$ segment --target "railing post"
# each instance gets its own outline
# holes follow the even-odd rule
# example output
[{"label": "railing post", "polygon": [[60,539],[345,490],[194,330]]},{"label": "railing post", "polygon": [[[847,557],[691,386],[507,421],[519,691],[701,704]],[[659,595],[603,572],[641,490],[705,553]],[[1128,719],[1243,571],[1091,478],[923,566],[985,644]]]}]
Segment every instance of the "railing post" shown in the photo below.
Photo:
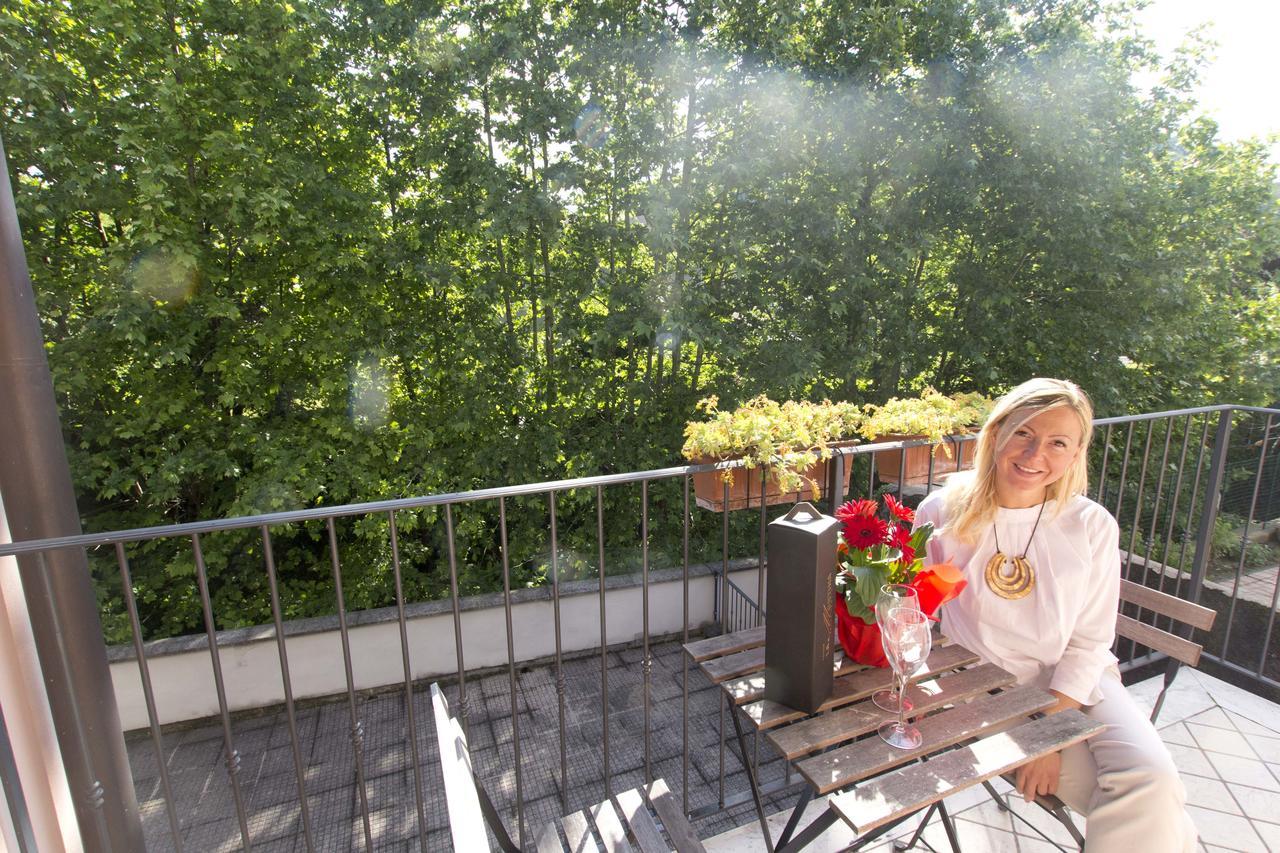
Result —
[{"label": "railing post", "polygon": [[[62,760],[71,789],[82,840],[86,851],[144,850],[142,828],[112,684],[96,599],[84,549],[63,547],[43,554],[20,555],[18,565]],[[78,535],[81,530],[57,407],[19,227],[7,160],[0,140],[0,413],[0,447],[4,447],[0,481],[13,540]]]},{"label": "railing post", "polygon": [[1190,580],[1189,598],[1193,602],[1199,602],[1212,545],[1212,535],[1218,512],[1226,465],[1226,458],[1229,447],[1233,409],[1225,408],[1220,411],[1208,476],[1203,499]]}]

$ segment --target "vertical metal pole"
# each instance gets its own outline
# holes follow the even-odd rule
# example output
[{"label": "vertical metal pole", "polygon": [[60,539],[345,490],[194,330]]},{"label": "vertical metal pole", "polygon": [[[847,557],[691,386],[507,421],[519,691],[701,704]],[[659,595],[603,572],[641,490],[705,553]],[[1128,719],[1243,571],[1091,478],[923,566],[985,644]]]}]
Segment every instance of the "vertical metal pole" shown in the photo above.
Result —
[{"label": "vertical metal pole", "polygon": [[[689,499],[690,477],[685,474],[683,482],[682,525],[682,585],[683,589],[682,630],[682,644],[687,645],[689,641],[689,526],[690,522]],[[681,652],[683,665],[682,688],[682,807],[684,815],[689,815],[689,729],[688,696],[689,660],[688,655]]]},{"label": "vertical metal pole", "polygon": [[[18,556],[18,563],[62,761],[72,792],[77,821],[86,850],[141,850],[144,846],[142,827],[107,661],[101,624],[86,557],[81,549],[59,549],[43,555]],[[56,403],[18,223],[7,160],[0,140],[0,413],[0,491],[5,495],[8,520],[14,541],[79,534],[81,529]]]},{"label": "vertical metal pole", "polygon": [[[260,528],[265,564],[267,571],[272,614],[280,666],[291,752],[294,765],[303,834],[307,853],[314,853],[316,848],[305,782],[305,766],[302,759],[300,739],[298,733],[294,699],[280,601],[278,577],[275,565],[272,542],[268,526],[263,524]],[[393,552],[395,547],[393,515]]]},{"label": "vertical metal pole", "polygon": [[644,479],[641,483],[641,502],[642,604],[642,622],[643,652],[642,667],[643,693],[642,697],[644,728],[643,740],[645,779],[646,785],[653,781],[651,762],[651,710],[650,703],[653,659],[650,646],[649,579],[649,500],[648,493],[649,481]]},{"label": "vertical metal pole", "polygon": [[[422,776],[422,769],[419,752],[415,710],[413,698],[413,676],[407,632],[403,583],[403,573],[401,565],[395,512],[391,510],[388,514],[388,527],[392,556],[398,623],[400,638],[405,691],[405,711],[414,779],[416,812],[418,820],[417,833],[421,853],[426,853],[427,825]],[[282,668],[284,663],[284,644],[280,641]],[[275,585],[273,577],[272,591],[274,604]],[[304,826],[308,814],[303,810]],[[293,709],[289,707],[291,726]],[[263,531],[265,541],[267,529],[264,524]],[[311,842],[307,826],[309,851]],[[281,629],[277,625],[278,637]]]},{"label": "vertical metal pole", "polygon": [[[766,589],[765,580],[765,573],[767,569],[767,500],[766,469],[762,469],[761,480],[758,543],[757,578],[757,597],[756,601],[760,610],[764,610]],[[761,625],[758,615],[752,626]],[[744,623],[746,621],[744,612]]]},{"label": "vertical metal pole", "polygon": [[1213,452],[1203,499],[1188,594],[1191,601],[1198,603],[1210,554],[1213,527],[1217,517],[1225,471],[1231,429],[1232,409],[1225,409],[1220,412],[1214,440]]},{"label": "vertical metal pole", "polygon": [[729,556],[729,511],[730,489],[728,482],[723,482],[723,502],[724,510],[722,514],[722,564],[718,587],[719,593],[717,601],[716,620],[720,633],[729,633],[728,622],[728,584]]},{"label": "vertical metal pole", "polygon": [[528,835],[525,824],[520,733],[519,725],[518,688],[514,663],[514,642],[512,612],[509,547],[505,503],[505,497],[499,497],[499,515],[504,608],[508,662],[509,690],[511,705],[512,742],[514,751],[513,764],[515,777],[517,822],[517,844],[521,844]]},{"label": "vertical metal pole", "polygon": [[608,648],[606,602],[605,555],[603,515],[603,487],[596,486],[597,534],[599,578],[599,601],[601,664],[601,690],[603,778],[606,795],[613,796],[610,766],[609,698],[608,683]]},{"label": "vertical metal pole", "polygon": [[240,779],[241,767],[241,755],[234,745],[233,730],[218,647],[208,580],[208,571],[198,533],[192,536],[192,547],[196,568],[198,588],[209,647],[216,694],[223,731],[224,757],[244,850],[251,850],[251,838]]},{"label": "vertical metal pole", "polygon": [[[116,542],[115,549],[121,576],[123,594],[130,620],[131,630],[149,722],[150,729],[156,754],[158,771],[175,853],[183,853],[181,829],[172,792],[152,683],[144,649],[140,619],[133,590],[133,584],[123,543]],[[307,812],[303,803],[303,815]]]},{"label": "vertical metal pole", "polygon": [[366,853],[371,853],[374,849],[364,767],[364,726],[360,716],[353,671],[353,659],[350,646],[350,633],[347,621],[338,544],[334,516],[325,518],[327,529],[336,607],[346,683],[346,694],[348,705],[350,724],[349,736],[352,744],[355,781],[363,826]]},{"label": "vertical metal pole", "polygon": [[1184,523],[1181,545],[1179,550],[1178,563],[1179,570],[1178,581],[1175,585],[1174,595],[1181,597],[1181,583],[1183,574],[1188,573],[1185,567],[1186,551],[1188,542],[1191,538],[1190,531],[1197,503],[1196,497],[1199,493],[1199,487],[1204,468],[1205,449],[1208,443],[1208,437],[1210,418],[1207,414],[1204,419],[1198,447],[1195,468],[1195,475],[1188,502],[1186,519]]}]

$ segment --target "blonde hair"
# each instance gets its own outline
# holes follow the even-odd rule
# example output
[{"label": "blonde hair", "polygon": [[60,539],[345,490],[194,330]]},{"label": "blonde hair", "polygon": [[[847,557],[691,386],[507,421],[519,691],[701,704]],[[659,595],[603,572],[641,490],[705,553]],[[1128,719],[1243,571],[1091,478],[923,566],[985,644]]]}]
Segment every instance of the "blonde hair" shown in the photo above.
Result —
[{"label": "blonde hair", "polygon": [[996,482],[996,457],[1024,424],[1045,411],[1068,407],[1080,419],[1081,443],[1076,457],[1062,477],[1047,488],[1045,499],[1057,500],[1056,512],[1061,512],[1070,497],[1084,493],[1087,488],[1088,449],[1092,436],[1093,406],[1087,394],[1071,381],[1046,378],[1034,378],[1022,383],[997,400],[978,437],[974,470],[955,477],[946,489],[944,497],[951,521],[945,529],[965,543],[973,543],[994,519],[998,505]]}]

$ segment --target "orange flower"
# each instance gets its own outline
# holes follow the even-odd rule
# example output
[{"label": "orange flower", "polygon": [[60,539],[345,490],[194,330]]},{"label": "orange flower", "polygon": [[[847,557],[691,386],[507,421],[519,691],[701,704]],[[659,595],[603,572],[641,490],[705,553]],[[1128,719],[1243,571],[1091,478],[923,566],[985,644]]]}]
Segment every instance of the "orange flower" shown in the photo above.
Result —
[{"label": "orange flower", "polygon": [[967,585],[960,570],[952,564],[943,562],[931,565],[920,571],[910,585],[917,590],[920,608],[926,614],[932,616],[940,606],[957,597]]}]

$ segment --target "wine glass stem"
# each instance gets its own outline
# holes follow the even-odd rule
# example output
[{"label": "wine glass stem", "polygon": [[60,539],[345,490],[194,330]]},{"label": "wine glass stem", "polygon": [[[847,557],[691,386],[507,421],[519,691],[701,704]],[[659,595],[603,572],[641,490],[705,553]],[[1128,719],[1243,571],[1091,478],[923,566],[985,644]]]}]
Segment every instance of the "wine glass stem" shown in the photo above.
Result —
[{"label": "wine glass stem", "polygon": [[898,674],[898,692],[899,696],[897,729],[901,730],[905,728],[905,691],[907,683],[907,678],[902,674]]}]

